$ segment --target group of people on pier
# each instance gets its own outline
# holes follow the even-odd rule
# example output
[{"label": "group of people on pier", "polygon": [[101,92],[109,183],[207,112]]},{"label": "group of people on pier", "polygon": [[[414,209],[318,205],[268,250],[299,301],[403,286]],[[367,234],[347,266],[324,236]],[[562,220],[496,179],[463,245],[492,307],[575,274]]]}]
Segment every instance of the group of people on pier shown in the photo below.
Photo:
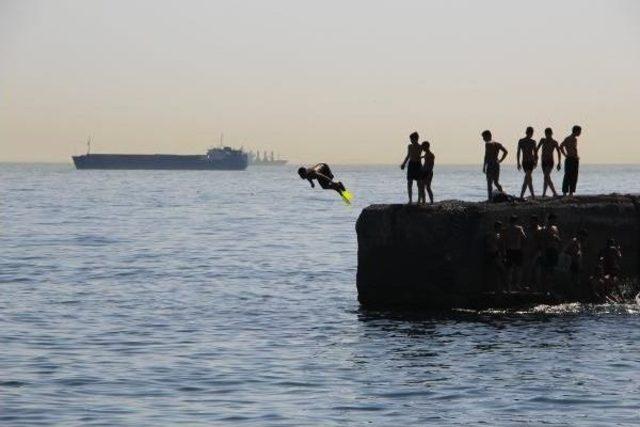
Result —
[{"label": "group of people on pier", "polygon": [[[571,134],[560,143],[553,139],[553,130],[549,128],[544,129],[545,136],[537,142],[533,139],[534,131],[533,127],[527,127],[523,138],[518,141],[517,148],[517,169],[524,171],[524,178],[519,198],[523,199],[527,190],[530,192],[531,198],[535,198],[532,176],[533,171],[540,161],[544,178],[542,196],[546,196],[548,188],[554,197],[558,196],[551,174],[556,165],[557,171],[561,170],[562,157],[565,156],[562,189],[563,195],[573,195],[576,191],[579,169],[579,160],[577,142],[582,130],[580,126],[575,125],[572,129]],[[401,169],[407,168],[407,188],[409,203],[413,203],[413,183],[416,183],[418,191],[418,203],[426,203],[426,194],[428,194],[430,202],[433,203],[433,193],[431,187],[435,157],[430,148],[430,144],[427,140],[419,144],[419,135],[416,131],[409,136],[410,142],[407,148],[407,153],[401,165]],[[488,200],[492,201],[494,197],[493,187],[498,191],[497,195],[504,198],[505,194],[500,181],[500,165],[507,157],[508,151],[502,144],[494,140],[491,131],[486,130],[481,133],[485,146],[483,166],[483,172],[486,176]],[[557,164],[555,159],[557,154]]]},{"label": "group of people on pier", "polygon": [[587,243],[588,233],[586,229],[581,229],[567,241],[562,240],[556,214],[551,213],[544,224],[536,215],[532,216],[526,229],[520,223],[519,217],[515,214],[510,217],[506,226],[500,221],[494,222],[494,228],[486,237],[485,248],[488,283],[500,283],[502,289],[509,291],[529,289],[544,292],[553,292],[553,280],[557,270],[567,271],[576,289],[586,283],[590,283],[592,294],[601,298],[618,299],[623,298],[618,279],[622,254],[620,247],[613,238],[609,238],[598,254],[596,268],[591,272],[585,271],[584,257],[591,249]]}]

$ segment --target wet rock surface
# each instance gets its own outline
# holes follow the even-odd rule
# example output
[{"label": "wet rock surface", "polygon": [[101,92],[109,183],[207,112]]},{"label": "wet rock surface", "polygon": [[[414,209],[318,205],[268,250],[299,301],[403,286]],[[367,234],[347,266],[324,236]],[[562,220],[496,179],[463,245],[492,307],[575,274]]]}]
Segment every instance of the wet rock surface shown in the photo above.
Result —
[{"label": "wet rock surface", "polygon": [[[359,302],[366,307],[405,307],[439,309],[457,307],[476,308],[496,306],[511,307],[548,303],[589,300],[591,293],[586,281],[597,265],[599,253],[609,237],[615,238],[622,248],[621,277],[637,280],[640,266],[640,196],[612,194],[521,201],[510,203],[477,203],[452,200],[424,206],[412,205],[371,205],[363,210],[356,224],[358,240],[358,260],[357,283]],[[586,229],[589,233],[583,252],[583,265],[580,284],[572,280],[568,271],[555,271],[552,282],[554,292],[550,295],[537,289],[508,293],[487,273],[485,247],[486,237],[497,220],[507,224],[510,216],[516,213],[525,229],[531,215],[536,215],[543,221],[551,212],[557,215],[563,248],[580,229]]]}]

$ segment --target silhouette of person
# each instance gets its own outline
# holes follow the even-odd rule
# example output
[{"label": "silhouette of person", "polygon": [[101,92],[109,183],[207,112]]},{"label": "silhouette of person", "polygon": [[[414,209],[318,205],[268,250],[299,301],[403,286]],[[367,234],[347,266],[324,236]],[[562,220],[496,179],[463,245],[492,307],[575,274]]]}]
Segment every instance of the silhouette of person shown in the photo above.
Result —
[{"label": "silhouette of person", "polygon": [[416,132],[410,133],[410,143],[407,148],[407,154],[400,167],[403,171],[408,162],[407,175],[407,190],[410,205],[412,202],[412,188],[414,180],[420,192],[420,184],[422,172],[421,155],[422,149],[418,142],[419,138],[419,134]]},{"label": "silhouette of person", "polygon": [[613,278],[617,278],[620,272],[620,261],[622,257],[622,252],[619,246],[613,238],[609,238],[604,249],[602,249],[600,256],[600,260],[602,267],[603,274],[611,276]]},{"label": "silhouette of person", "polygon": [[609,302],[624,302],[624,294],[620,288],[619,278],[620,268],[620,262],[622,258],[622,253],[620,247],[613,238],[609,238],[605,246],[600,252],[598,270],[598,277],[594,287],[594,293],[599,297]]},{"label": "silhouette of person", "polygon": [[423,202],[426,202],[425,195],[425,190],[429,197],[430,203],[434,202],[432,189],[431,188],[431,184],[433,177],[433,171],[435,159],[435,155],[430,149],[430,144],[428,141],[424,141],[421,146],[424,153],[424,163],[422,169],[422,192]]},{"label": "silhouette of person", "polygon": [[300,178],[308,180],[312,188],[316,188],[313,179],[317,180],[321,188],[334,190],[341,194],[345,189],[344,185],[340,182],[333,182],[334,176],[329,166],[325,163],[319,163],[310,168],[300,167],[298,171]]},{"label": "silhouette of person", "polygon": [[557,215],[550,213],[547,224],[544,230],[544,235],[543,244],[544,248],[543,259],[543,278],[542,276],[543,287],[548,291],[552,289],[552,279],[559,261],[560,247],[561,242],[560,233],[557,223]]},{"label": "silhouette of person", "polygon": [[576,125],[572,127],[572,132],[560,145],[560,149],[565,157],[565,165],[564,176],[562,186],[562,191],[565,196],[568,192],[570,196],[575,193],[577,184],[579,169],[579,159],[577,147],[577,139],[581,132],[581,127]]},{"label": "silhouette of person", "polygon": [[546,197],[547,188],[550,188],[554,197],[558,196],[556,190],[551,178],[551,174],[554,164],[554,151],[557,152],[558,161],[557,166],[558,172],[561,168],[561,151],[557,142],[552,138],[553,132],[551,128],[545,128],[545,137],[540,140],[535,152],[538,153],[541,149],[541,164],[544,177],[543,186],[543,191],[542,196]]},{"label": "silhouette of person", "polygon": [[[487,184],[488,200],[492,201],[492,189],[494,184],[498,192],[502,193],[504,188],[499,184],[500,168],[500,164],[507,156],[508,152],[503,145],[498,142],[492,140],[492,133],[488,130],[484,130],[481,135],[485,143],[485,151],[483,167],[483,172],[486,176]],[[503,155],[499,158],[500,151]]]},{"label": "silhouette of person", "polygon": [[577,291],[580,284],[582,269],[582,263],[586,239],[588,236],[588,232],[584,229],[580,229],[575,237],[571,239],[565,249],[565,253],[570,257],[571,261],[569,269],[574,287],[576,287]]},{"label": "silhouette of person", "polygon": [[510,291],[518,288],[520,284],[520,278],[523,261],[523,247],[527,237],[522,226],[518,225],[519,219],[517,215],[512,215],[509,220],[509,224],[504,233],[504,237],[506,249],[506,262],[508,283],[507,286]]},{"label": "silhouette of person", "polygon": [[[537,158],[536,141],[532,137],[535,130],[531,127],[526,127],[525,137],[518,141],[517,158],[517,169],[519,170],[523,169],[525,174],[521,192],[520,198],[524,198],[524,195],[528,187],[532,198],[535,198],[532,179],[532,173],[537,163]],[[521,153],[522,155],[522,163],[521,160]]]}]

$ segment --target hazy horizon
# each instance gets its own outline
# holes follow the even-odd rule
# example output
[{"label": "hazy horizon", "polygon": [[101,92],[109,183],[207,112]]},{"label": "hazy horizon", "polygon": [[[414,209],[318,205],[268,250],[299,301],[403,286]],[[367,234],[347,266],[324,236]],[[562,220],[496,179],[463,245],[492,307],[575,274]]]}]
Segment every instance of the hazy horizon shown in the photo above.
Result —
[{"label": "hazy horizon", "polygon": [[0,1],[0,162],[71,162],[70,156],[86,152],[86,138],[92,135],[92,152],[139,153],[204,153],[207,147],[217,145],[222,132],[228,145],[278,152],[293,161],[350,164],[400,164],[410,132],[416,130],[431,143],[439,164],[480,164],[482,153],[480,134],[486,127],[511,151],[507,163],[515,163],[515,144],[527,125],[535,126],[537,140],[545,127],[551,126],[560,142],[575,123],[584,127],[579,146],[584,164],[640,164],[634,126],[640,114],[640,3],[633,1],[543,1],[534,3],[505,1],[412,1],[378,4],[368,2],[222,1],[18,1]]}]

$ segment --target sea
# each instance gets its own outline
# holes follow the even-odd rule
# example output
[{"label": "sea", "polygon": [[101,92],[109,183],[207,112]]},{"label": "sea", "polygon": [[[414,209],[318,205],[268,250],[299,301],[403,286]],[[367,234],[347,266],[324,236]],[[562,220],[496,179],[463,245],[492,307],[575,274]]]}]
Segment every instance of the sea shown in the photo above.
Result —
[{"label": "sea", "polygon": [[[640,307],[634,304],[538,306],[526,311],[455,311],[444,313],[408,313],[365,310],[358,305],[356,288],[357,246],[355,223],[362,209],[372,203],[406,203],[405,173],[397,166],[331,166],[355,197],[352,205],[346,205],[335,192],[313,189],[296,175],[297,165],[250,168],[246,171],[78,171],[70,164],[0,164],[0,426],[224,425],[259,426],[465,425],[640,426]],[[436,166],[433,188],[436,199],[483,200],[486,190],[481,165],[469,166]],[[640,166],[581,165],[578,193],[640,192]],[[502,177],[506,191],[519,193],[522,174],[512,165],[503,167]],[[541,191],[541,171],[535,170],[536,191]],[[562,173],[554,173],[555,186],[560,187]]]}]

